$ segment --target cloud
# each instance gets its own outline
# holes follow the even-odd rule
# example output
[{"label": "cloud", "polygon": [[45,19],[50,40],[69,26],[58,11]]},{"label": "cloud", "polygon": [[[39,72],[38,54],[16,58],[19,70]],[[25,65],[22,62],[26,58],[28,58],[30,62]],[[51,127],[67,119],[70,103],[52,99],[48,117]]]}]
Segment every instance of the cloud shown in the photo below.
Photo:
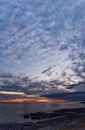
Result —
[{"label": "cloud", "polygon": [[82,101],[83,100],[84,102],[85,97],[85,93],[83,92],[68,92],[70,93],[66,92],[64,93],[56,93],[44,95],[41,96],[54,99],[64,99],[70,101]]},{"label": "cloud", "polygon": [[[27,0],[23,1],[16,0],[8,1],[0,0],[0,13],[1,11],[0,20],[0,34],[1,32],[0,39],[0,70],[8,73],[0,73],[0,81],[1,87],[0,85],[1,90],[5,91],[21,91],[31,93],[41,93],[47,92],[51,92],[53,87],[55,88],[53,91],[56,90],[57,92],[58,85],[66,87],[65,85],[76,84],[84,81],[85,75],[85,64],[84,39],[84,32],[83,28],[84,22],[84,0],[79,0],[74,2],[74,0],[62,1],[64,0],[56,1],[48,0],[44,1],[40,0]],[[23,72],[26,76],[20,77],[12,75],[18,75]],[[38,77],[36,81],[37,82],[31,81],[31,78],[35,78],[36,76]],[[44,83],[41,82],[44,81]]]},{"label": "cloud", "polygon": [[0,78],[12,78],[14,76],[10,73],[0,73]]},{"label": "cloud", "polygon": [[[0,99],[15,99],[20,98],[18,99],[22,98],[20,99],[28,98],[28,95],[24,94],[26,93],[20,92],[15,92],[11,91],[13,92],[7,91],[0,91]],[[31,96],[32,95],[29,96],[30,98]]]},{"label": "cloud", "polygon": [[[48,80],[39,80],[39,77],[34,78],[32,79],[26,76],[13,76],[13,74],[11,78],[10,78],[8,73],[8,77],[7,78],[7,74],[4,74],[3,73],[2,78],[0,75],[0,94],[2,98],[17,98],[15,97],[20,98],[18,97],[24,98],[28,97],[30,95],[39,95],[51,93],[58,92],[58,93],[61,92],[67,92],[84,91],[85,87],[84,86],[85,82],[81,81],[83,82],[77,81],[79,82],[67,81],[70,79],[64,80],[60,78],[51,79],[47,81]],[[4,75],[4,78],[3,76]]]}]

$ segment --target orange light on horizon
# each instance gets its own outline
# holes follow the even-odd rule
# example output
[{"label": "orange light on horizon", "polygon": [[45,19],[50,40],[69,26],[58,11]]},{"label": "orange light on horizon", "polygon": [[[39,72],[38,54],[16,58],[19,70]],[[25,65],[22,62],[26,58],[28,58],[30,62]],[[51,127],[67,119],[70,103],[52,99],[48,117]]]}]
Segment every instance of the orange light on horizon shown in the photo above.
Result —
[{"label": "orange light on horizon", "polygon": [[56,99],[39,99],[31,98],[29,99],[0,99],[0,103],[19,103],[30,102],[34,102],[41,103],[39,102],[44,103],[58,102],[66,102],[66,100]]},{"label": "orange light on horizon", "polygon": [[46,103],[55,102],[66,102],[66,100],[62,100],[56,99],[57,100],[49,99],[39,99],[41,100],[37,100],[37,102],[48,102]]},{"label": "orange light on horizon", "polygon": [[19,103],[23,102],[21,103],[26,102],[32,102],[34,100],[32,99],[6,99],[4,100],[3,98],[1,101],[0,99],[0,103]]}]

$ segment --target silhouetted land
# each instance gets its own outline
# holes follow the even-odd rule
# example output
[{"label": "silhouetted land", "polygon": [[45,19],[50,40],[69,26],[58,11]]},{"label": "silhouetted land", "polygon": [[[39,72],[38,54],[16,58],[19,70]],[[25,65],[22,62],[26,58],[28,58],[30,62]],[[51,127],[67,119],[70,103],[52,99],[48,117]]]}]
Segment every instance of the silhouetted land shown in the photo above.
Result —
[{"label": "silhouetted land", "polygon": [[75,108],[73,109],[66,109],[56,110],[52,112],[48,113],[44,112],[39,112],[35,113],[25,114],[22,116],[25,118],[31,118],[33,120],[48,119],[50,118],[59,117],[57,118],[64,116],[62,117],[76,118],[80,116],[81,114],[81,116],[85,115],[85,108]]},{"label": "silhouetted land", "polygon": [[81,103],[85,103],[85,102],[81,102]]},{"label": "silhouetted land", "polygon": [[[28,130],[29,129],[29,130],[46,130],[48,126],[49,127],[49,129],[52,129],[52,130],[68,130],[69,129],[69,130],[76,130],[72,128],[73,127],[75,128],[76,127],[78,130],[81,130],[81,129],[78,129],[79,128],[81,127],[81,128],[84,128],[85,127],[85,108],[74,108],[74,109],[61,109],[61,110],[55,110],[55,111],[48,113],[47,112],[37,112],[37,113],[30,113],[30,114],[25,114],[23,115],[23,118],[26,118],[27,119],[28,118],[28,119],[30,118],[32,119],[31,122],[28,122],[28,123],[19,123],[18,125],[17,123],[9,123],[9,124],[0,124],[0,130]],[[34,120],[35,122],[33,122]],[[82,129],[82,130],[84,130],[84,129]],[[71,128],[72,128],[72,129]]]}]

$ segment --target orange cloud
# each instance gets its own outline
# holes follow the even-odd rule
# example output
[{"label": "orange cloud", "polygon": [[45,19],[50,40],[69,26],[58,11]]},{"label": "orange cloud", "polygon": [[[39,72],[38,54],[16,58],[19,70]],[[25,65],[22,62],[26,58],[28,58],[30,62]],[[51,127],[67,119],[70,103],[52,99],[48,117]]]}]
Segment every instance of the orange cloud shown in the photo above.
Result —
[{"label": "orange cloud", "polygon": [[55,99],[57,100],[49,99],[39,99],[41,100],[37,100],[37,102],[50,102],[48,103],[53,102],[66,102],[66,100],[61,100],[57,99],[59,100]]},{"label": "orange cloud", "polygon": [[14,103],[27,102],[42,102],[40,103],[45,102],[49,103],[52,102],[66,102],[66,100],[61,100],[57,99],[59,100],[55,99],[57,100],[51,99],[38,99],[34,98],[30,98],[28,99],[0,99],[0,102],[3,103]]}]

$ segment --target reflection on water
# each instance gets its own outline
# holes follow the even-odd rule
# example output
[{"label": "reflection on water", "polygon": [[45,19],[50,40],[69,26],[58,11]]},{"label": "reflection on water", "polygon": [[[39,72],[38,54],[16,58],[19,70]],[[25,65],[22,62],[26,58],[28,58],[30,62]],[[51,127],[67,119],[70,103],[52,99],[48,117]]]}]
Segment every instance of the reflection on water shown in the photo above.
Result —
[{"label": "reflection on water", "polygon": [[0,123],[15,122],[21,122],[30,121],[28,120],[23,118],[22,115],[25,113],[35,112],[42,111],[51,111],[59,109],[68,108],[84,107],[84,104],[82,104],[78,102],[66,102],[54,103],[56,102],[52,103],[53,102],[49,103],[38,103],[34,102],[36,103],[0,103]]}]

